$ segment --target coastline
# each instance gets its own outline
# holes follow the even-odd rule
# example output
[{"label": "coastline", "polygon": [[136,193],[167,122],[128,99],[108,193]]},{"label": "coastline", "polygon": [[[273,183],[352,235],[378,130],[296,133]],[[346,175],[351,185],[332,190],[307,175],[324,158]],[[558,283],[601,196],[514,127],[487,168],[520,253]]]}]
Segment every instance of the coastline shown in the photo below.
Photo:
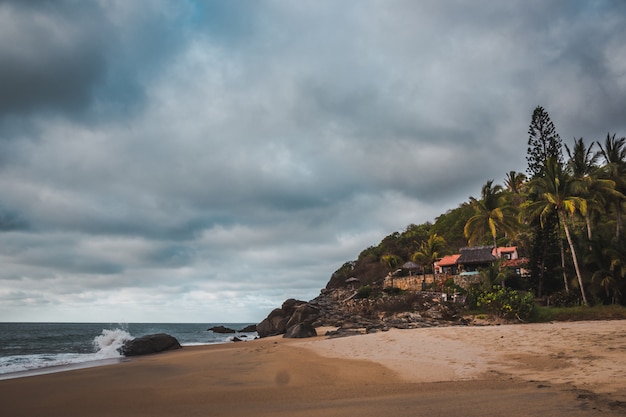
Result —
[{"label": "coastline", "polygon": [[8,416],[104,416],[111,415],[132,416],[199,415],[240,416],[250,415],[271,416],[406,416],[447,414],[470,416],[522,416],[533,415],[552,416],[623,415],[626,411],[626,381],[617,377],[626,371],[626,321],[608,321],[472,327],[449,327],[403,330],[333,339],[320,336],[314,339],[286,339],[274,337],[239,343],[186,347],[182,350],[142,357],[110,365],[0,381],[0,402]]}]

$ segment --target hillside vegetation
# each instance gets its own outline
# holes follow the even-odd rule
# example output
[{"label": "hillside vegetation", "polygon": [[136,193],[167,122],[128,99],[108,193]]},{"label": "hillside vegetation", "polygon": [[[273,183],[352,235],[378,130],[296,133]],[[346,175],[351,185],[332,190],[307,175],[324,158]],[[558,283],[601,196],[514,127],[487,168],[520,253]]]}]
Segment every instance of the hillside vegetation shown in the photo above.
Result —
[{"label": "hillside vegetation", "polygon": [[[525,266],[530,275],[516,281],[515,288],[527,292],[551,305],[564,306],[612,304],[626,304],[626,240],[622,229],[626,197],[626,137],[617,138],[615,134],[607,134],[605,140],[587,141],[583,138],[575,139],[571,145],[563,144],[546,111],[538,106],[532,115],[528,133],[527,173],[512,170],[504,174],[502,185],[489,179],[481,189],[479,197],[473,197],[439,216],[432,222],[410,225],[385,237],[378,245],[365,248],[355,260],[346,262],[332,274],[326,289],[346,287],[348,278],[357,278],[361,286],[381,286],[385,276],[409,260],[420,265],[422,272],[431,273],[436,259],[458,252],[461,247],[478,245],[517,246],[520,256],[529,259]],[[489,275],[511,277],[511,272],[500,270],[480,272],[490,286]]]}]

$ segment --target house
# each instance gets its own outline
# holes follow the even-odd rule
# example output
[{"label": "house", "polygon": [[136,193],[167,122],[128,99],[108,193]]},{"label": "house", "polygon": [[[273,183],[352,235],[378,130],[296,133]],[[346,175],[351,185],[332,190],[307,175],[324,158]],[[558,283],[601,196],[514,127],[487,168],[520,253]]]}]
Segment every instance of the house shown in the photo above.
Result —
[{"label": "house", "polygon": [[434,263],[435,273],[440,274],[457,275],[457,261],[460,256],[460,254],[451,255],[445,256],[439,260]]},{"label": "house", "polygon": [[494,249],[493,246],[476,246],[474,247],[465,247],[460,249],[460,255],[457,260],[457,264],[461,273],[476,273],[481,268],[485,268],[492,264],[497,259],[493,254]]},{"label": "house", "polygon": [[518,259],[519,257],[516,246],[511,246],[513,247],[499,247],[492,251],[492,254],[499,258],[502,258],[508,260]]},{"label": "house", "polygon": [[516,274],[522,276],[528,276],[528,271],[522,267],[527,264],[528,260],[527,258],[520,258],[516,246],[510,247],[499,247],[492,253],[499,258],[504,259],[502,266],[507,267],[515,271]]}]

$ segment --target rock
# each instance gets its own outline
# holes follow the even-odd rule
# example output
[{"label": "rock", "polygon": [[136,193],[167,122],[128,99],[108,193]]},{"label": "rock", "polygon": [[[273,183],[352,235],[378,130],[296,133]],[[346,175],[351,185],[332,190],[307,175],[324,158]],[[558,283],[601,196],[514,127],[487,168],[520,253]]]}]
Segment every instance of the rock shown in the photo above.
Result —
[{"label": "rock", "polygon": [[125,342],[118,350],[123,356],[135,356],[162,352],[170,350],[181,349],[181,346],[176,338],[167,334],[162,333],[158,334],[146,335]]},{"label": "rock", "polygon": [[238,331],[244,333],[256,332],[257,330],[257,325],[255,324],[251,324],[253,325],[249,325]]},{"label": "rock", "polygon": [[293,299],[289,299],[285,301],[281,307],[281,309],[285,312],[286,316],[291,317],[296,309],[299,305],[308,304],[304,301]]},{"label": "rock", "polygon": [[286,338],[303,338],[316,337],[317,333],[315,329],[311,324],[305,323],[300,323],[293,326],[289,327],[283,337]]},{"label": "rock", "polygon": [[235,333],[236,331],[232,329],[219,325],[221,326],[215,326],[208,329],[206,330],[211,331],[212,331],[215,333],[226,334]]},{"label": "rock", "polygon": [[287,329],[297,324],[304,323],[312,324],[317,318],[319,313],[319,309],[308,303],[300,305],[296,307],[286,325]]},{"label": "rock", "polygon": [[257,325],[257,332],[261,338],[271,336],[282,334],[286,332],[286,325],[289,318],[285,312],[282,308],[277,308],[270,313],[267,318]]}]

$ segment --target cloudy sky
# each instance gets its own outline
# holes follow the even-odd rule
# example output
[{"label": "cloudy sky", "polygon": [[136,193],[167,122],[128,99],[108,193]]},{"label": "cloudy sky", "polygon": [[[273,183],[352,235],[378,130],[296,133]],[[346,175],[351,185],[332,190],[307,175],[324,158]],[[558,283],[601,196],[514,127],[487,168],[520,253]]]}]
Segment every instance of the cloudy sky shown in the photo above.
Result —
[{"label": "cloudy sky", "polygon": [[0,1],[0,321],[211,322],[257,322],[287,298],[312,299],[324,287],[333,271],[385,236],[412,223],[424,223],[477,194],[489,178],[501,182],[508,170],[524,171],[528,124],[534,107],[544,105],[566,144],[581,136],[590,142],[611,133],[626,136],[626,9],[624,1],[465,0],[225,1],[16,1]]}]

